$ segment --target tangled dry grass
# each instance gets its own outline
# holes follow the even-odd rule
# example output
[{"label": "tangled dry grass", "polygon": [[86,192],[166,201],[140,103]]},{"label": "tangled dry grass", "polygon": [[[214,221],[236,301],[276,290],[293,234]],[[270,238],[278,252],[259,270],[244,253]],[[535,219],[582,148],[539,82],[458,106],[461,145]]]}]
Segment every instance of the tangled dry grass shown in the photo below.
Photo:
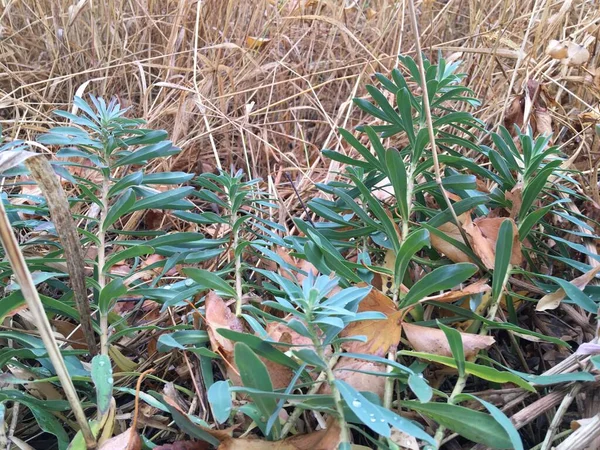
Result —
[{"label": "tangled dry grass", "polygon": [[[273,186],[285,184],[287,171],[304,191],[334,168],[320,158],[319,149],[341,147],[336,128],[352,126],[361,120],[360,112],[351,108],[351,98],[365,94],[364,87],[376,72],[388,72],[398,64],[396,54],[414,54],[414,44],[404,1],[378,0],[369,1],[291,0],[126,1],[116,0],[108,2],[45,0],[33,2],[4,0],[0,23],[0,113],[2,126],[10,137],[30,138],[52,125],[51,110],[69,105],[73,95],[90,93],[107,97],[115,96],[133,108],[132,115],[145,118],[153,128],[165,128],[184,152],[161,168],[200,172],[217,166],[243,168],[253,176],[263,177]],[[554,101],[551,111],[555,136],[568,138],[581,131],[581,114],[593,121],[598,118],[597,38],[600,28],[600,11],[593,0],[529,0],[439,1],[423,0],[419,6],[422,44],[429,57],[436,59],[438,51],[451,60],[462,60],[467,84],[483,102],[476,115],[491,125],[501,122],[513,96],[521,93],[529,78],[544,84]],[[551,39],[572,41],[586,47],[591,55],[587,65],[570,68],[544,54]],[[583,151],[589,172],[598,158],[597,149],[587,148]]]}]

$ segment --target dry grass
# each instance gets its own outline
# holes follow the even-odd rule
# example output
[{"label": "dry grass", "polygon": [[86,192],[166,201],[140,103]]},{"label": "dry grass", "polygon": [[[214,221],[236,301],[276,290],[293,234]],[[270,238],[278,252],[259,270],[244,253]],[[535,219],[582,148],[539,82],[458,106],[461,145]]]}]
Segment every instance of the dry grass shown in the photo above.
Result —
[{"label": "dry grass", "polygon": [[[1,122],[10,137],[31,138],[52,125],[52,109],[69,107],[73,95],[92,93],[107,97],[116,96],[153,127],[165,127],[185,152],[166,163],[170,169],[200,171],[220,166],[243,168],[253,175],[270,179],[272,187],[287,181],[284,172],[289,172],[303,189],[332,169],[319,155],[320,148],[341,146],[335,128],[355,126],[361,119],[359,111],[351,108],[351,98],[362,95],[374,72],[388,72],[397,64],[396,53],[414,53],[412,34],[405,12],[405,1],[377,0],[345,3],[323,0],[240,1],[228,0],[189,1],[141,0],[112,0],[107,2],[46,0],[32,2],[4,0],[0,22],[0,110]],[[558,101],[553,113],[556,136],[565,136],[564,130],[579,130],[576,114],[590,111],[598,105],[598,91],[590,74],[599,61],[595,38],[599,33],[600,13],[593,0],[482,0],[423,1],[419,6],[422,41],[427,54],[435,60],[439,49],[447,58],[464,60],[462,71],[469,73],[466,82],[484,102],[477,115],[490,124],[499,123],[512,92],[519,93],[529,77],[545,83]],[[566,68],[543,54],[550,39],[570,39],[587,46],[592,56],[586,68]],[[268,38],[259,48],[250,48],[248,38]],[[590,147],[586,151],[590,164],[598,158]]]}]

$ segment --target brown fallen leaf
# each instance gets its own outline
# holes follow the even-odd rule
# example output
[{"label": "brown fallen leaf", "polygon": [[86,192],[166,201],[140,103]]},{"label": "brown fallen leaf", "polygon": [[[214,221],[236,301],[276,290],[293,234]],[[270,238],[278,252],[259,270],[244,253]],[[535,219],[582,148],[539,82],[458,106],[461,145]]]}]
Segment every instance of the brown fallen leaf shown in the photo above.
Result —
[{"label": "brown fallen leaf", "polygon": [[246,46],[251,49],[259,49],[261,48],[271,41],[272,40],[268,38],[254,37],[248,36],[246,39]]},{"label": "brown fallen leaf", "polygon": [[[234,355],[234,342],[222,336],[217,330],[223,328],[240,332],[244,331],[243,323],[234,314],[221,297],[217,295],[214,291],[210,291],[206,298],[205,303],[207,330],[213,351],[221,354],[226,361],[227,375],[234,385],[242,385],[241,380],[235,366]],[[260,358],[265,364],[269,373],[274,389],[286,388],[293,377],[292,369],[286,367],[263,358]]]},{"label": "brown fallen leaf", "polygon": [[[442,330],[420,326],[408,323],[404,323],[403,328],[409,342],[415,351],[429,353],[444,356],[452,357],[452,353],[447,338]],[[489,348],[495,341],[494,337],[460,332],[463,345],[465,358],[469,358],[474,356],[481,350]]]},{"label": "brown fallen leaf", "polygon": [[139,435],[136,431],[130,428],[124,432],[106,441],[100,446],[99,450],[141,450],[142,446],[142,442]]},{"label": "brown fallen leaf", "polygon": [[360,336],[358,335],[366,336],[366,342],[345,342],[342,346],[346,351],[356,353],[365,353],[380,356],[384,356],[388,352],[390,348],[397,346],[400,340],[401,334],[401,322],[402,312],[397,310],[396,306],[390,298],[376,289],[372,289],[368,295],[360,302],[358,312],[373,311],[381,312],[388,317],[384,320],[368,320],[353,322],[340,333],[340,337]]},{"label": "brown fallen leaf", "polygon": [[227,357],[232,356],[234,349],[234,343],[217,332],[218,329],[223,328],[239,332],[244,332],[244,326],[240,319],[236,317],[220,296],[211,290],[206,297],[205,304],[205,314],[207,326],[207,330],[213,351],[222,353]]},{"label": "brown fallen leaf", "polygon": [[510,263],[519,267],[523,260],[521,248],[521,244],[519,240],[517,227],[513,219],[500,217],[492,218],[480,218],[473,221],[467,215],[467,219],[463,225],[463,227],[470,241],[471,248],[488,269],[493,269],[495,261],[495,250],[500,226],[504,220],[511,220],[513,227],[513,245]]},{"label": "brown fallen leaf", "polygon": [[318,431],[311,433],[287,438],[281,441],[266,441],[258,439],[251,439],[243,438],[237,439],[231,438],[223,440],[217,450],[337,450],[340,440],[340,428],[336,421],[329,420],[327,429]]},{"label": "brown fallen leaf", "polygon": [[207,450],[212,447],[209,443],[201,441],[176,441],[170,444],[166,444],[155,447],[154,450]]},{"label": "brown fallen leaf", "polygon": [[469,285],[462,289],[453,290],[446,292],[437,295],[424,298],[420,302],[434,301],[443,302],[449,302],[457,300],[464,297],[489,291],[491,290],[491,287],[487,284],[485,279],[483,279],[473,283]]},{"label": "brown fallen leaf", "polygon": [[[447,258],[456,263],[463,262],[473,262],[470,257],[453,245],[440,237],[430,232],[430,241],[433,248],[440,253],[444,254]],[[459,242],[464,244],[464,241],[458,227],[453,222],[446,222],[446,223],[437,228],[449,237]],[[465,213],[458,218],[462,223],[465,219],[466,215]]]},{"label": "brown fallen leaf", "polygon": [[[313,275],[317,275],[318,271],[313,264],[306,260],[301,259],[293,257],[289,254],[289,250],[279,247],[276,252],[287,264],[300,270],[307,273],[312,273]],[[292,277],[287,269],[281,268],[281,275],[286,278],[293,281]],[[307,277],[301,273],[296,273],[295,276],[299,283],[303,283],[301,282]]]},{"label": "brown fallen leaf", "polygon": [[[559,288],[554,292],[546,295],[540,300],[536,306],[536,311],[542,311],[555,309],[560,305],[561,301],[565,298],[566,294],[563,288]],[[578,289],[583,290],[596,276],[600,271],[600,265],[569,282],[578,288]]]},{"label": "brown fallen leaf", "polygon": [[[385,374],[386,370],[385,365],[363,360],[351,358],[341,358],[336,364],[333,369],[336,379],[346,382],[359,391],[365,391],[374,393],[383,398],[385,387],[385,377],[361,372],[373,372]],[[319,390],[319,393],[326,394],[331,392],[329,385],[325,382]]]}]

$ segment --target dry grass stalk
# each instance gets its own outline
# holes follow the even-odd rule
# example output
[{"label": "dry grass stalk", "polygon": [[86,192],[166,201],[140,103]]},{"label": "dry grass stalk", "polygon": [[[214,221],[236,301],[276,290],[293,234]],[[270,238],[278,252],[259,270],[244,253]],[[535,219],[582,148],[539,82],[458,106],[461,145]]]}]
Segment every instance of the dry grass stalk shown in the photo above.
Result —
[{"label": "dry grass stalk", "polygon": [[47,201],[50,214],[63,247],[70,281],[72,286],[76,306],[80,316],[80,322],[89,351],[92,356],[97,355],[97,345],[91,319],[91,311],[85,283],[84,261],[79,236],[71,215],[68,200],[52,167],[44,155],[39,155],[28,159],[25,164],[40,187]]}]

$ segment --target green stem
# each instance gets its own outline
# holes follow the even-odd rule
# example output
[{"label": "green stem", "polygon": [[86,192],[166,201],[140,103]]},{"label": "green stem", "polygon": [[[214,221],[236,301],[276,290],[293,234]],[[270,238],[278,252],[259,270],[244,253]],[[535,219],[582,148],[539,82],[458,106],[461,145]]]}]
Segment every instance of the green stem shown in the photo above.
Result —
[{"label": "green stem", "polygon": [[[236,316],[240,317],[242,313],[242,298],[243,294],[242,285],[242,273],[241,254],[234,257],[235,271],[235,277],[236,299]],[[239,234],[238,230],[235,230],[233,238],[233,244],[234,256],[237,252],[237,248],[239,244]],[[231,216],[233,217],[232,228],[235,223],[236,216]]]},{"label": "green stem", "polygon": [[[100,292],[105,287],[106,283],[106,279],[104,271],[106,257],[105,248],[105,233],[103,229],[103,225],[108,211],[108,201],[109,181],[106,176],[102,179],[101,196],[100,200],[102,204],[100,215],[100,226],[97,237],[99,242],[97,260],[98,264],[97,268],[98,274],[98,283]],[[100,313],[100,322],[101,334],[100,338],[101,342],[101,346],[100,350],[102,355],[108,355],[108,315],[106,314]]]},{"label": "green stem", "polygon": [[[325,371],[327,379],[334,401],[335,407],[339,417],[340,433],[340,437],[339,448],[345,448],[351,444],[351,435],[344,415],[343,402],[340,394],[335,384],[335,376],[332,369],[333,365],[327,365]],[[312,338],[314,347],[318,355],[322,361],[326,361],[324,353],[323,346],[318,338],[319,334],[316,329],[312,327],[313,334]]]}]

